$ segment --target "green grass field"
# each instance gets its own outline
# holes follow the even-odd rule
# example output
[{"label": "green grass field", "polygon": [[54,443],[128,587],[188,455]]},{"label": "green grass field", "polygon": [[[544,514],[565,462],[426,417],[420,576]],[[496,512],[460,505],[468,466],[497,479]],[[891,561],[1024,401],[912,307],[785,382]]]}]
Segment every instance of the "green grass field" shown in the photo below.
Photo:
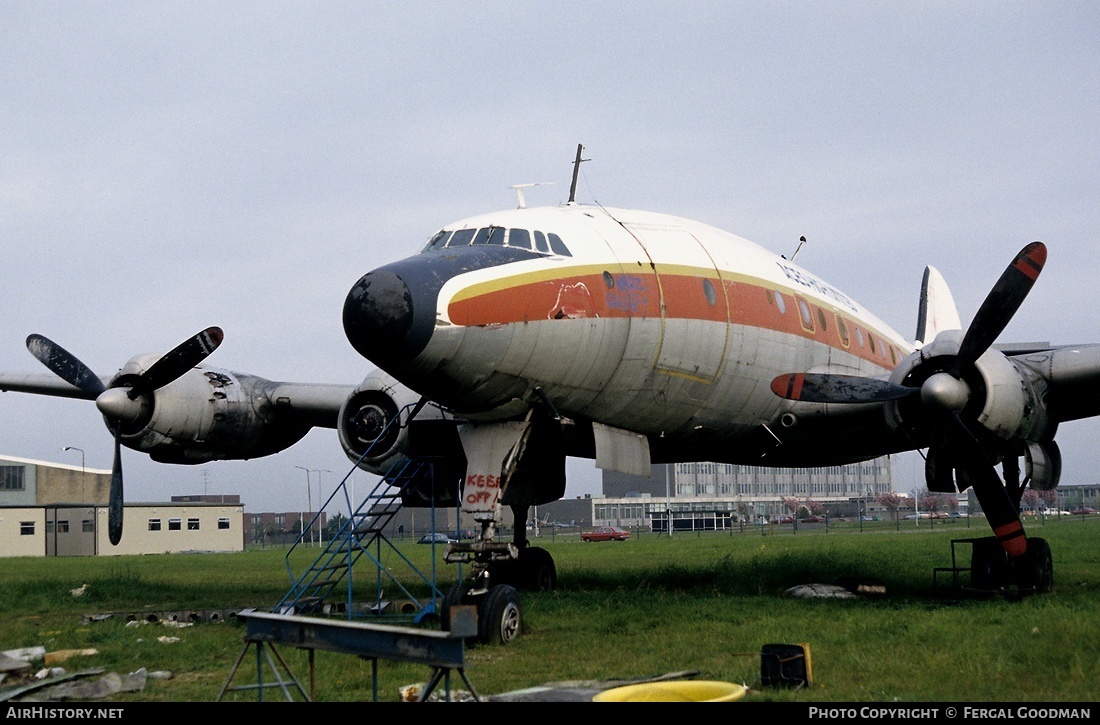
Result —
[{"label": "green grass field", "polygon": [[[1095,699],[1100,647],[1093,626],[1100,617],[1100,516],[1027,522],[1029,534],[1049,540],[1054,556],[1054,594],[1020,597],[957,596],[942,573],[933,587],[933,569],[951,565],[951,539],[988,535],[982,521],[916,526],[912,522],[812,527],[659,536],[643,531],[627,542],[581,543],[575,535],[543,536],[536,541],[556,559],[560,586],[553,592],[523,593],[524,634],[504,647],[476,646],[467,649],[467,676],[483,698],[552,682],[634,679],[687,670],[701,678],[747,684],[746,702],[1089,702]],[[72,671],[103,667],[106,672],[170,671],[172,679],[148,681],[142,691],[112,695],[108,702],[215,701],[243,647],[243,626],[230,622],[175,628],[114,618],[86,622],[86,615],[139,610],[271,608],[289,588],[285,550],[270,549],[231,554],[197,554],[107,558],[0,559],[0,651],[41,645],[48,651],[94,648],[97,654],[72,658],[61,665]],[[371,662],[352,656],[317,650],[315,687],[318,701],[363,701],[373,699]],[[760,652],[765,644],[804,644],[811,653],[812,686],[801,689],[760,687]],[[831,583],[845,577],[877,579],[885,585],[885,595],[853,600],[791,598],[785,590],[801,583]],[[397,701],[402,686],[424,681],[431,673],[425,666],[379,661],[379,700]],[[383,552],[382,563],[420,598],[429,592],[396,552]],[[308,652],[287,646],[278,648],[298,680],[309,687]],[[432,573],[431,547],[401,542],[398,551],[423,572]],[[375,596],[376,571],[362,562],[355,571],[356,588],[366,600]],[[456,568],[436,560],[439,588],[444,591],[456,580]],[[255,657],[249,657],[233,680],[235,686],[256,680]],[[229,692],[224,700],[256,701],[255,692]],[[295,565],[302,568],[313,558],[308,552],[294,552]],[[79,600],[68,593],[86,582],[90,586]],[[400,597],[391,584],[383,597]]]}]

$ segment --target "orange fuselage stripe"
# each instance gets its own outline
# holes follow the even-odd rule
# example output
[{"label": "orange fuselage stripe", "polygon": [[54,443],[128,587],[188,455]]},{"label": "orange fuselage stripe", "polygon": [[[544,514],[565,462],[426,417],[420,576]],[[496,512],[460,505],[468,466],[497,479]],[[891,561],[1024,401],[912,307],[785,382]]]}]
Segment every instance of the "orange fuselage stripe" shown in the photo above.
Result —
[{"label": "orange fuselage stripe", "polygon": [[[699,320],[755,327],[799,336],[846,350],[856,356],[890,369],[900,362],[901,351],[885,341],[883,336],[844,316],[843,330],[837,321],[841,312],[819,306],[807,298],[765,288],[761,285],[682,274],[648,275],[619,274],[611,276],[600,273],[581,273],[568,277],[536,278],[525,276],[500,280],[462,290],[450,303],[447,312],[451,323],[462,326],[485,326],[560,319],[607,318],[660,318],[662,296],[665,319]],[[776,301],[778,294],[783,295],[783,310]]]}]

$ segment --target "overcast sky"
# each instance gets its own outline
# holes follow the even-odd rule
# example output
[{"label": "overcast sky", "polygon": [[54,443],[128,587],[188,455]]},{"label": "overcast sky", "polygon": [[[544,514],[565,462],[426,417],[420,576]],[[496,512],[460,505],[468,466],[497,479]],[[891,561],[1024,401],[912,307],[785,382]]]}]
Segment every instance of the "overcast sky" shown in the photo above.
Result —
[{"label": "overcast sky", "polygon": [[[114,373],[132,354],[165,351],[210,324],[223,327],[226,340],[207,363],[279,380],[356,383],[371,369],[347,344],[339,317],[347,290],[366,271],[417,252],[431,232],[454,219],[515,206],[514,183],[554,182],[526,192],[529,206],[566,202],[576,144],[586,147],[577,201],[658,211],[702,220],[789,255],[806,235],[798,261],[867,306],[911,340],[923,267],[931,263],[945,274],[965,325],[1016,251],[1035,239],[1048,243],[1048,266],[1001,341],[1100,342],[1100,180],[1100,7],[1092,2],[348,2],[67,2],[4,0],[0,16],[0,370],[45,372],[24,347],[28,333],[44,333],[102,374]],[[123,450],[128,500],[163,500],[172,494],[240,493],[248,511],[304,509],[307,469],[320,470],[324,496],[351,469],[333,431],[316,430],[297,445],[272,458],[187,467],[152,464],[144,454]],[[0,453],[73,464],[110,469],[112,440],[92,403],[7,393],[0,395]],[[1064,482],[1097,482],[1098,422],[1063,425]],[[571,464],[569,495],[599,492],[598,476],[590,461]],[[897,489],[920,486],[914,453],[898,467]],[[357,487],[378,480],[360,472]]]}]

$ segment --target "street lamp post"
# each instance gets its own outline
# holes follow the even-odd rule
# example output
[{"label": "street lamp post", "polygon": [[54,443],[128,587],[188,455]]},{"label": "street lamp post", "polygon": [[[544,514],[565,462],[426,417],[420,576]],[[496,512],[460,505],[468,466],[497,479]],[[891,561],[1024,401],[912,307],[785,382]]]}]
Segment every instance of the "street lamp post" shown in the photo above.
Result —
[{"label": "street lamp post", "polygon": [[[310,469],[300,466],[294,466],[297,468],[306,472],[307,478],[307,514],[312,518],[312,503],[311,496],[310,473]],[[303,539],[304,537],[304,517],[303,515],[302,527]],[[313,537],[312,524],[311,526],[311,541]]]},{"label": "street lamp post", "polygon": [[[309,507],[309,513],[313,519],[311,491],[310,473],[318,473],[317,477],[318,499],[319,507],[324,507],[321,488],[320,474],[324,472],[333,472],[328,469],[311,469],[301,466],[294,466],[297,468],[306,472],[307,476],[307,503]],[[323,530],[318,526],[317,532],[311,525],[311,540],[315,543],[323,543]],[[319,519],[318,524],[321,524]]]},{"label": "street lamp post", "polygon": [[[318,501],[320,510],[324,508],[324,500],[321,485],[321,473],[326,472],[333,472],[327,469],[313,469],[317,474]],[[319,543],[323,544],[323,525],[319,529],[318,535]],[[323,516],[319,520],[319,524],[323,524]]]},{"label": "street lamp post", "polygon": [[86,496],[85,487],[86,470],[85,463],[85,452],[80,448],[69,446],[67,446],[62,450],[67,451],[78,451],[81,455],[82,464],[81,487],[81,503],[85,503]]}]

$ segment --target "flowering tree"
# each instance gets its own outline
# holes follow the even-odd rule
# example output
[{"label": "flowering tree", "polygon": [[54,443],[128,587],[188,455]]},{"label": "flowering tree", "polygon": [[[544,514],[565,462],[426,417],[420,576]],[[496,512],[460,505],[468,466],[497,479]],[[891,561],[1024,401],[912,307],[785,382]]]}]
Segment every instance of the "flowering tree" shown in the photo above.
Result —
[{"label": "flowering tree", "polygon": [[818,516],[824,514],[825,510],[824,504],[813,499],[807,499],[804,506],[810,515]]},{"label": "flowering tree", "polygon": [[897,524],[898,521],[898,512],[904,499],[897,493],[890,492],[877,495],[874,499],[878,505],[891,513]]}]

